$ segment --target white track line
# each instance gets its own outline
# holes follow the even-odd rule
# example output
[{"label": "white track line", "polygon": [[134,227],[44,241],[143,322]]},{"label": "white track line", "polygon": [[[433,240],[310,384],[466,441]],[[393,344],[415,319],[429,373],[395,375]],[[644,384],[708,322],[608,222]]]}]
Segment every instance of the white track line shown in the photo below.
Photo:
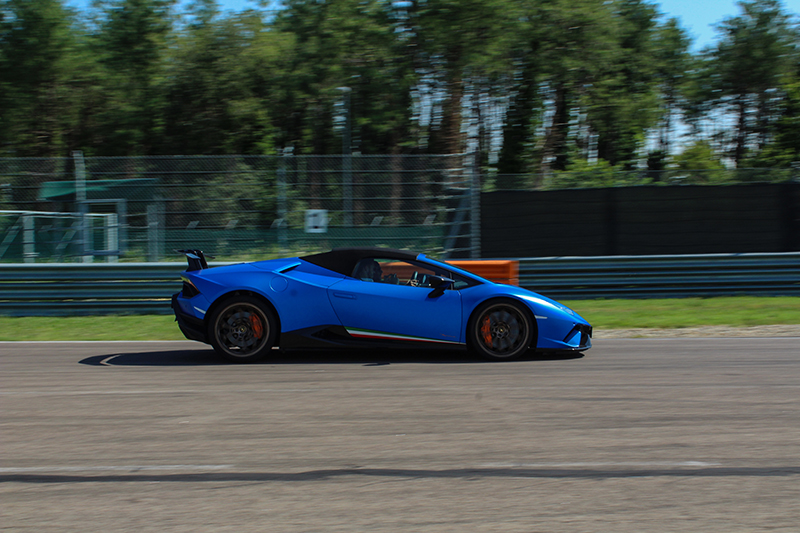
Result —
[{"label": "white track line", "polygon": [[201,465],[180,464],[176,465],[146,465],[94,466],[90,465],[68,466],[15,467],[0,467],[0,473],[7,474],[17,474],[47,472],[112,472],[123,471],[127,472],[148,471],[170,471],[174,470],[187,471],[200,471],[230,469],[235,465]]},{"label": "white track line", "polygon": [[661,462],[657,461],[655,462],[586,462],[564,463],[492,463],[480,465],[481,468],[565,468],[620,467],[704,467],[721,466],[721,463],[713,463],[697,461],[671,461]]},{"label": "white track line", "polygon": [[[0,467],[0,474],[19,474],[69,472],[73,473],[88,472],[127,472],[158,471],[192,471],[199,472],[235,469],[235,465],[228,464],[208,465],[177,464],[177,465],[90,465],[62,466],[18,467]],[[456,468],[477,469],[496,469],[501,468],[512,469],[535,468],[541,469],[556,468],[616,468],[625,467],[629,468],[676,467],[718,467],[722,464],[698,461],[662,461],[634,462],[626,461],[624,462],[549,462],[527,463],[492,463]],[[370,466],[361,469],[373,469],[382,467]]]}]

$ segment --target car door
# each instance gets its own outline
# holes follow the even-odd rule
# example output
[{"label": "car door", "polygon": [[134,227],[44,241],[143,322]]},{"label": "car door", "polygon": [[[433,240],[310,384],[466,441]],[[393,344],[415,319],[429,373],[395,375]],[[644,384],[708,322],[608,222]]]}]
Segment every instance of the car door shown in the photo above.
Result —
[{"label": "car door", "polygon": [[428,297],[433,289],[426,281],[436,273],[424,265],[376,258],[384,266],[382,275],[362,277],[348,277],[330,286],[328,292],[331,303],[340,321],[351,335],[362,338],[407,341],[423,341],[441,343],[461,343],[461,296],[457,290],[446,290],[438,297]]}]

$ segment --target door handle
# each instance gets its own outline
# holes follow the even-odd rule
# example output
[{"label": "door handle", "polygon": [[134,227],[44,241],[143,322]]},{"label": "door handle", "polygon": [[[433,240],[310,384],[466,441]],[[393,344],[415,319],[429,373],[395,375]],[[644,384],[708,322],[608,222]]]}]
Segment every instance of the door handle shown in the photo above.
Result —
[{"label": "door handle", "polygon": [[333,292],[333,296],[340,298],[347,299],[351,299],[353,300],[357,298],[354,294],[350,293],[337,292]]}]

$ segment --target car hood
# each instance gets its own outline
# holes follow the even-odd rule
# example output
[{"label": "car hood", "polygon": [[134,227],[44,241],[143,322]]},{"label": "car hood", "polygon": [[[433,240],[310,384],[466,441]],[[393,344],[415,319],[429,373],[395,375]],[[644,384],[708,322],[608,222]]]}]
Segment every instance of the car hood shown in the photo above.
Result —
[{"label": "car hood", "polygon": [[550,298],[524,288],[510,285],[500,284],[494,284],[503,288],[505,293],[521,299],[525,301],[530,305],[540,305],[555,309],[589,325],[587,320],[570,308]]}]

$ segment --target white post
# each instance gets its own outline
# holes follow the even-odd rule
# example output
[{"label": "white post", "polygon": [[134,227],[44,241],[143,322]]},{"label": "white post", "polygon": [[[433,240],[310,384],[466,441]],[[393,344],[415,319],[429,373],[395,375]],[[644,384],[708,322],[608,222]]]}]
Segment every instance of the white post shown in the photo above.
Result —
[{"label": "white post", "polygon": [[31,215],[22,215],[23,227],[23,259],[25,263],[35,263],[36,254],[35,251],[35,217]]},{"label": "white post", "polygon": [[86,175],[84,158],[82,151],[73,151],[72,154],[74,159],[75,173],[75,197],[80,219],[80,252],[82,256],[82,262],[89,263],[93,262],[93,257],[90,253],[89,242],[89,232],[91,231],[87,224],[86,195]]},{"label": "white post", "polygon": [[[106,251],[109,252],[119,250],[119,234],[118,215],[115,213],[111,213],[104,216],[106,235]],[[107,255],[107,263],[117,263],[119,260],[119,255]]]},{"label": "white post", "polygon": [[159,260],[158,247],[158,241],[159,223],[158,210],[156,204],[150,203],[147,206],[147,225],[148,245],[147,262],[156,262]]}]

